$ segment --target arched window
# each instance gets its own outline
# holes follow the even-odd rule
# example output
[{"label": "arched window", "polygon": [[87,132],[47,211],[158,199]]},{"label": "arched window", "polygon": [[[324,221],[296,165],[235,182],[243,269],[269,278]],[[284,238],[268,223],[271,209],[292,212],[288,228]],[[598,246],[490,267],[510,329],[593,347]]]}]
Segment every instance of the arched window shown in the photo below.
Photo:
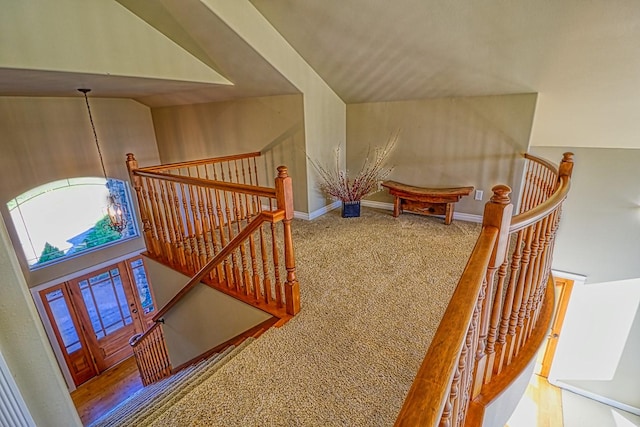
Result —
[{"label": "arched window", "polygon": [[[139,236],[135,221],[128,187],[125,181],[92,177],[81,177],[55,181],[32,189],[9,201],[7,206],[30,269],[34,269],[54,262],[58,262],[83,252],[118,243]],[[121,231],[114,230],[111,226],[107,212],[109,192],[107,185],[119,198],[124,208],[127,226]]]}]

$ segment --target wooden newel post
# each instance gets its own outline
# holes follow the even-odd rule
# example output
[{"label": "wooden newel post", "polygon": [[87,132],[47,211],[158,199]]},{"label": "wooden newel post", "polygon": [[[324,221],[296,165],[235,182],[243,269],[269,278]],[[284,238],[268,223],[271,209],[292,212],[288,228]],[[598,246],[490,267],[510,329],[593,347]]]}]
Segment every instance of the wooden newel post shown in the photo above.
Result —
[{"label": "wooden newel post", "polygon": [[287,276],[285,286],[286,310],[288,314],[293,315],[297,314],[300,310],[300,299],[299,284],[296,276],[295,259],[291,229],[291,221],[294,216],[292,180],[288,174],[288,170],[286,166],[278,166],[278,176],[275,181],[277,206],[286,213],[283,221],[284,233],[284,238],[285,264],[287,272]]},{"label": "wooden newel post", "polygon": [[[501,290],[494,294],[493,290],[494,276],[499,267],[504,263],[509,244],[509,230],[513,213],[513,208],[509,196],[511,189],[508,185],[497,185],[492,188],[493,195],[485,207],[483,218],[483,227],[494,227],[498,229],[498,235],[488,267],[480,297],[481,303],[479,335],[476,353],[476,362],[472,398],[476,397],[481,391],[482,385],[490,379],[495,353],[491,352],[489,361],[486,350],[490,324],[495,325],[499,320],[501,309]],[[491,338],[495,341],[495,335]]]},{"label": "wooden newel post", "polygon": [[569,152],[565,152],[559,166],[559,172],[558,177],[566,176],[571,177],[574,163],[573,157],[574,153]]},{"label": "wooden newel post", "polygon": [[141,178],[133,172],[138,169],[138,163],[133,153],[127,153],[126,163],[129,175],[130,181],[135,191],[140,217],[143,227],[143,233],[147,249],[151,248],[153,244],[151,236],[151,227],[148,215],[145,209],[146,204],[143,199]]}]

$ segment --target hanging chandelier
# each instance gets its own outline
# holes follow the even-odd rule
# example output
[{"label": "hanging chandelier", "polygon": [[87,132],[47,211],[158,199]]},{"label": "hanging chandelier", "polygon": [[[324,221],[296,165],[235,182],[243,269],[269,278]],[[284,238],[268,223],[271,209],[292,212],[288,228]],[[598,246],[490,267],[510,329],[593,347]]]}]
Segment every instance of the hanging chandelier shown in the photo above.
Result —
[{"label": "hanging chandelier", "polygon": [[92,89],[80,88],[78,91],[83,93],[93,134],[101,165],[106,187],[107,187],[109,193],[107,197],[107,214],[109,218],[111,228],[121,234],[124,229],[125,229],[127,225],[124,205],[121,202],[120,197],[116,189],[112,188],[109,178],[107,176],[102,154],[98,139],[96,130],[92,116],[87,94]]}]

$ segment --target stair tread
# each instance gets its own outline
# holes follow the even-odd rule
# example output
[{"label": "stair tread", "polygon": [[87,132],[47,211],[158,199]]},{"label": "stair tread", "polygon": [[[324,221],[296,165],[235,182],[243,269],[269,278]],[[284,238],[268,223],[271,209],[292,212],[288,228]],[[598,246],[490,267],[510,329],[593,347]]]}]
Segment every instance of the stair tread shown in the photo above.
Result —
[{"label": "stair tread", "polygon": [[228,347],[224,350],[192,365],[169,377],[158,382],[147,386],[132,395],[91,424],[90,427],[110,427],[122,425],[138,425],[148,419],[155,419],[154,413],[161,414],[164,406],[168,406],[188,392],[191,388],[195,387],[211,376],[236,354],[256,339],[251,336],[238,345]]}]

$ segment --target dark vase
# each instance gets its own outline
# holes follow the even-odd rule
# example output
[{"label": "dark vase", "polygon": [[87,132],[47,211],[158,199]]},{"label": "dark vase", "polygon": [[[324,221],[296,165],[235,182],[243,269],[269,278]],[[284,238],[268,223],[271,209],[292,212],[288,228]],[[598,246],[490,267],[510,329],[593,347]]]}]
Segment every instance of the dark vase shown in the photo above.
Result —
[{"label": "dark vase", "polygon": [[360,200],[355,201],[342,201],[342,218],[359,217],[360,215],[360,205],[361,207]]}]

